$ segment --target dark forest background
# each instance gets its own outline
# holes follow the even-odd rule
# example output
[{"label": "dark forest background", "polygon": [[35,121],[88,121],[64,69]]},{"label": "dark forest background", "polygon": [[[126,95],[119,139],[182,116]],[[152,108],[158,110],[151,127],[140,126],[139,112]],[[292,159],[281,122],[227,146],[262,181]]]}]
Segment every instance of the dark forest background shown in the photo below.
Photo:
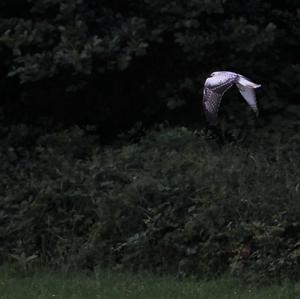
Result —
[{"label": "dark forest background", "polygon": [[[27,266],[37,263],[74,267],[92,268],[100,264],[208,277],[229,272],[262,281],[268,278],[299,277],[300,251],[299,193],[300,71],[299,50],[300,26],[300,6],[297,0],[276,1],[198,0],[183,1],[147,0],[111,1],[81,0],[1,0],[0,5],[0,163],[0,262],[14,261]],[[235,89],[225,94],[220,113],[220,124],[212,131],[207,128],[201,106],[203,84],[207,76],[215,70],[229,70],[243,74],[262,86],[257,93],[260,115],[257,120]]]},{"label": "dark forest background", "polygon": [[[259,93],[262,121],[283,120],[294,116],[299,117],[299,6],[297,1],[268,1],[250,0],[241,5],[239,1],[154,1],[68,1],[16,1],[1,1],[1,43],[1,105],[6,119],[16,122],[31,122],[42,116],[52,117],[59,121],[74,123],[93,123],[101,126],[104,131],[121,131],[139,121],[149,125],[157,121],[168,120],[178,122],[201,122],[203,118],[201,110],[202,86],[206,77],[214,70],[230,70],[241,73],[262,84],[262,89]],[[225,105],[229,114],[237,120],[243,106],[233,92],[232,106]]]}]

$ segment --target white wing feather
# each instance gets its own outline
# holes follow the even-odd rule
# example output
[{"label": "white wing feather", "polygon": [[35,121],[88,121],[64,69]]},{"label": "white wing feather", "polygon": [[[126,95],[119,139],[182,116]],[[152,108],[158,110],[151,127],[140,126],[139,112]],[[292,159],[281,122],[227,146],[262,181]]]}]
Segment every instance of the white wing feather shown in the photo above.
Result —
[{"label": "white wing feather", "polygon": [[257,105],[255,92],[253,88],[251,87],[242,86],[241,84],[237,83],[236,82],[237,88],[238,86],[239,91],[243,97],[255,113],[258,114],[258,109]]},{"label": "white wing feather", "polygon": [[239,75],[238,78],[237,82],[241,85],[246,87],[257,88],[261,86],[260,84],[257,84],[251,81],[245,77],[241,75]]}]

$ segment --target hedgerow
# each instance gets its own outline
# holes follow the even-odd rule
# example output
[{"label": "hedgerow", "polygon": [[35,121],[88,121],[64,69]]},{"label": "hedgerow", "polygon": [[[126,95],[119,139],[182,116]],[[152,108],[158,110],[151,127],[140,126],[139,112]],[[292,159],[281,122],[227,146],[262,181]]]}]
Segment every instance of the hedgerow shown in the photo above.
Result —
[{"label": "hedgerow", "polygon": [[180,127],[149,131],[136,143],[121,142],[106,146],[89,130],[77,127],[47,133],[24,125],[2,129],[0,156],[0,262],[15,261],[31,264],[38,263],[61,267],[68,267],[84,269],[107,265],[134,270],[149,270],[160,273],[173,273],[180,276],[193,275],[207,278],[229,273],[254,281],[265,281],[272,279],[299,278],[300,261],[299,144],[297,134],[289,137],[287,143],[285,138],[273,140],[258,131],[255,143],[250,142],[243,144],[228,143],[221,146],[205,132]]}]

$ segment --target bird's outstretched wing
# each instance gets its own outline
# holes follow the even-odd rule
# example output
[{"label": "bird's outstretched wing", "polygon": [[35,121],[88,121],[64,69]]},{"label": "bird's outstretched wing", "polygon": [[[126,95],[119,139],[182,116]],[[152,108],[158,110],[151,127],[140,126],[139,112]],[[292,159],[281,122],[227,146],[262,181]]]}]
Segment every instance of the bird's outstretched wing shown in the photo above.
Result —
[{"label": "bird's outstretched wing", "polygon": [[203,109],[207,119],[211,125],[215,125],[217,122],[217,117],[220,104],[222,97],[223,94],[235,83],[235,76],[229,76],[225,78],[217,78],[218,76],[215,78],[211,78],[207,79],[204,86],[203,99]]},{"label": "bird's outstretched wing", "polygon": [[243,97],[252,109],[256,114],[257,116],[258,114],[258,110],[256,98],[255,91],[254,89],[249,87],[243,86],[240,84],[236,83],[237,87],[238,87],[239,91]]},{"label": "bird's outstretched wing", "polygon": [[208,87],[204,87],[203,104],[203,109],[207,119],[210,124],[213,125],[217,123],[217,116],[220,104],[222,97],[223,96],[213,91],[209,88]]},{"label": "bird's outstretched wing", "polygon": [[215,92],[211,89],[207,87],[204,87],[203,96],[203,110],[208,121],[211,125],[215,125],[217,123],[219,107],[222,99],[222,95]]}]

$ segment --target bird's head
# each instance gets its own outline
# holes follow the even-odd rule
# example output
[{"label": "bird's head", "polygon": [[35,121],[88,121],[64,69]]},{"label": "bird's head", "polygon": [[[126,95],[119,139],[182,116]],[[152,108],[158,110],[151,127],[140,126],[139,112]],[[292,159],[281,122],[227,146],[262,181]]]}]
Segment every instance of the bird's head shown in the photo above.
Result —
[{"label": "bird's head", "polygon": [[220,72],[217,71],[212,73],[211,72],[210,77],[212,77],[218,75]]}]

